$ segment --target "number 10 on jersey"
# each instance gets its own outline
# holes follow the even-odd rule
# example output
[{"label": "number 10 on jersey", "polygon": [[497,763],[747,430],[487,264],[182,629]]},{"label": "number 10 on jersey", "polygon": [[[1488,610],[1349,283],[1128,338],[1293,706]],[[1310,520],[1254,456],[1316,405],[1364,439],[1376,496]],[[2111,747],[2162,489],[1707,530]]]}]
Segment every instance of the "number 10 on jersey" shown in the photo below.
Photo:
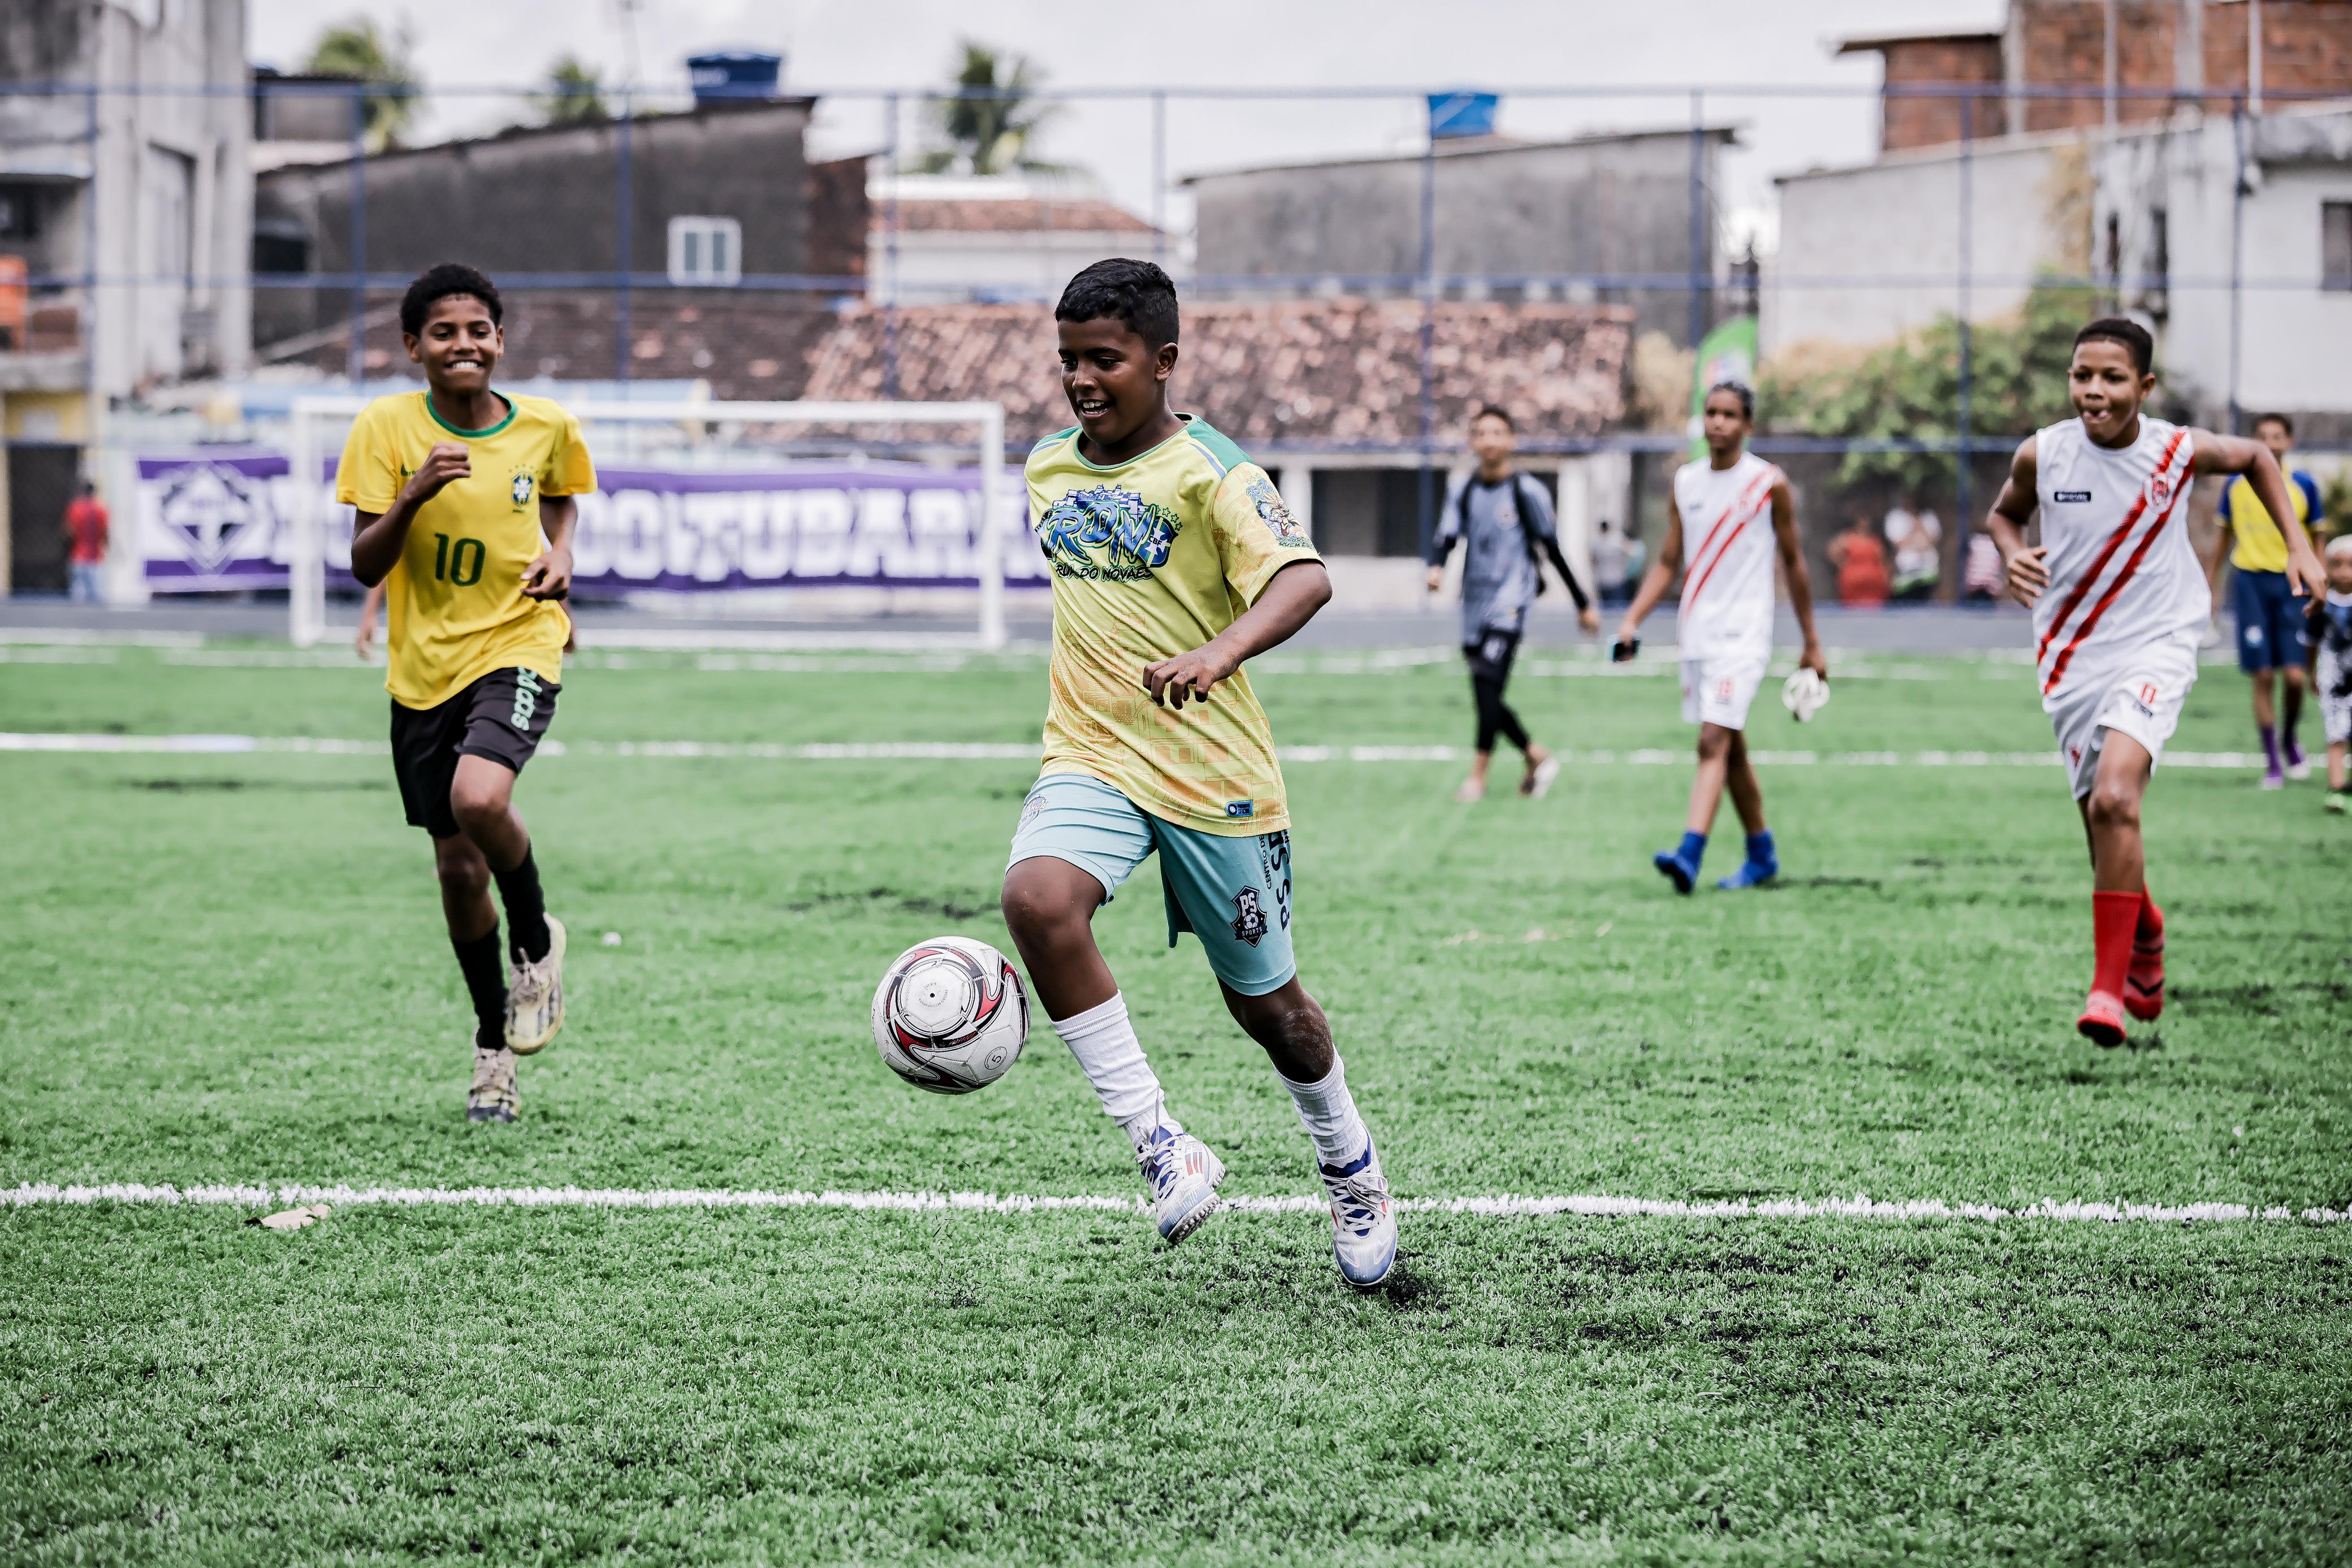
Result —
[{"label": "number 10 on jersey", "polygon": [[448,535],[436,533],[436,580],[446,580],[457,586],[472,586],[479,581],[485,562],[486,549],[481,540],[471,538],[458,538],[453,541]]}]

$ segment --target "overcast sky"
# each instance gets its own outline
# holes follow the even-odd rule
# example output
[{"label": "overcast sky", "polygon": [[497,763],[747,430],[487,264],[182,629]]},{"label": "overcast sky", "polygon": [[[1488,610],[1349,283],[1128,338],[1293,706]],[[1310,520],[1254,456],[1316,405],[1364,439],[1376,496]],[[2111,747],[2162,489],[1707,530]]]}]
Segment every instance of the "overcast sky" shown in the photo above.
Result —
[{"label": "overcast sky", "polygon": [[[634,0],[638,79],[648,87],[683,92],[685,55],[711,47],[748,47],[784,54],[786,88],[806,93],[940,85],[965,36],[1031,57],[1052,89],[1493,88],[1505,93],[1498,129],[1534,138],[1593,129],[1688,123],[1687,99],[1633,96],[1544,99],[1512,88],[1622,89],[1666,85],[1834,87],[1848,96],[1790,99],[1710,91],[1707,118],[1741,123],[1748,149],[1732,162],[1719,199],[1737,223],[1769,215],[1772,173],[1868,159],[1875,130],[1876,57],[1832,57],[1843,37],[1933,26],[1998,25],[2002,0],[1190,0],[1180,5],[1086,7],[1013,0]],[[298,67],[325,19],[362,14],[409,31],[427,88],[528,87],[562,54],[572,52],[617,81],[629,67],[631,25],[619,0],[251,0],[251,54],[260,64]],[[1416,99],[1321,100],[1275,98],[1170,101],[1167,112],[1167,173],[1419,147],[1425,113]],[[1069,104],[1045,137],[1045,156],[1091,168],[1116,199],[1148,217],[1153,207],[1151,113],[1146,101],[1099,99]],[[822,157],[871,152],[883,145],[885,117],[878,100],[835,95],[820,106],[811,150]],[[429,137],[489,129],[521,117],[517,100],[451,93],[436,100],[419,131]],[[1189,209],[1178,196],[1166,210],[1180,225]]]}]

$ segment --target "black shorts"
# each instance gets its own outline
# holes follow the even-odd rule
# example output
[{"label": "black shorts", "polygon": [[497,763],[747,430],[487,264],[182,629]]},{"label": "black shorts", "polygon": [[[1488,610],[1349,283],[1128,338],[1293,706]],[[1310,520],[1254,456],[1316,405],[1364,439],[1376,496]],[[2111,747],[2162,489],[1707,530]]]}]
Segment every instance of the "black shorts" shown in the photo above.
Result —
[{"label": "black shorts", "polygon": [[497,670],[480,677],[441,704],[421,711],[392,703],[391,746],[394,772],[408,823],[443,840],[460,832],[449,801],[459,756],[484,756],[519,773],[535,752],[550,727],[561,687],[530,669],[517,667]]},{"label": "black shorts", "polygon": [[1477,641],[1465,644],[1463,650],[1472,677],[1490,679],[1499,685],[1507,683],[1521,633],[1515,632],[1489,629],[1483,632]]}]

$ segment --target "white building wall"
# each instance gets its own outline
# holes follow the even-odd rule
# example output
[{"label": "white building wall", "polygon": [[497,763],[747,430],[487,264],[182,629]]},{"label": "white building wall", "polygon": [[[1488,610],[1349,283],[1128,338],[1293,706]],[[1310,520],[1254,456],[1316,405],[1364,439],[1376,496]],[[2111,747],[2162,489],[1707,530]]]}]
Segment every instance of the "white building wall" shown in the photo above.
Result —
[{"label": "white building wall", "polygon": [[[2225,421],[2233,391],[2242,411],[2352,413],[2352,385],[2341,370],[2352,356],[2352,293],[2322,288],[2322,208],[2330,201],[2352,202],[2352,113],[2336,109],[2296,111],[2236,126],[2227,118],[2119,141],[2097,158],[2097,232],[2115,221],[2127,274],[2147,267],[2157,212],[2164,213],[2171,275],[2159,298],[2126,285],[2123,303],[2156,321],[2161,374],[2209,422]],[[2233,323],[2231,303],[2233,217],[2240,238],[2235,269],[2242,279]],[[2232,214],[2232,192],[2242,167],[2245,185],[2242,210]]]},{"label": "white building wall", "polygon": [[[1812,341],[1860,346],[1884,342],[1959,309],[1962,160],[1943,150],[1895,156],[1865,167],[1784,177],[1778,183],[1780,209],[1779,248],[1760,279],[1759,337],[1765,356]],[[2048,223],[2055,157],[2068,141],[2040,137],[2027,143],[1978,143],[1969,161],[1970,317],[1986,319],[2021,307],[2036,271],[2052,265],[2058,251]]]},{"label": "white building wall", "polygon": [[[1097,261],[1114,256],[1151,258],[1152,236],[1126,232],[1049,231],[1026,232],[901,231],[897,245],[895,272],[897,298],[903,303],[956,300],[995,295],[1019,299],[1056,298],[1073,275]],[[875,298],[882,298],[894,274],[887,233],[877,227],[870,240],[866,276]],[[1173,273],[1181,274],[1172,253],[1160,260]]]}]

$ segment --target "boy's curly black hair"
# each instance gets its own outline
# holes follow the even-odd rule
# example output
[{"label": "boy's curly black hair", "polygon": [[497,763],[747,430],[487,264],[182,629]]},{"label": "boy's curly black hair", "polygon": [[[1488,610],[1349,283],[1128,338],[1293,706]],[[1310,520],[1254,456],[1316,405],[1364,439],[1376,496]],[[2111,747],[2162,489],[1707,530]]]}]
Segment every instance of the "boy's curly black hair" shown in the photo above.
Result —
[{"label": "boy's curly black hair", "polygon": [[1081,321],[1115,318],[1122,321],[1154,350],[1179,339],[1179,309],[1174,284],[1161,268],[1151,262],[1127,258],[1113,258],[1097,262],[1076,274],[1066,286],[1055,312],[1056,320]]},{"label": "boy's curly black hair", "polygon": [[430,308],[441,298],[464,294],[481,299],[494,324],[502,324],[502,304],[495,285],[483,272],[463,263],[445,262],[429,267],[410,283],[403,298],[400,312],[401,329],[405,336],[420,336]]}]

